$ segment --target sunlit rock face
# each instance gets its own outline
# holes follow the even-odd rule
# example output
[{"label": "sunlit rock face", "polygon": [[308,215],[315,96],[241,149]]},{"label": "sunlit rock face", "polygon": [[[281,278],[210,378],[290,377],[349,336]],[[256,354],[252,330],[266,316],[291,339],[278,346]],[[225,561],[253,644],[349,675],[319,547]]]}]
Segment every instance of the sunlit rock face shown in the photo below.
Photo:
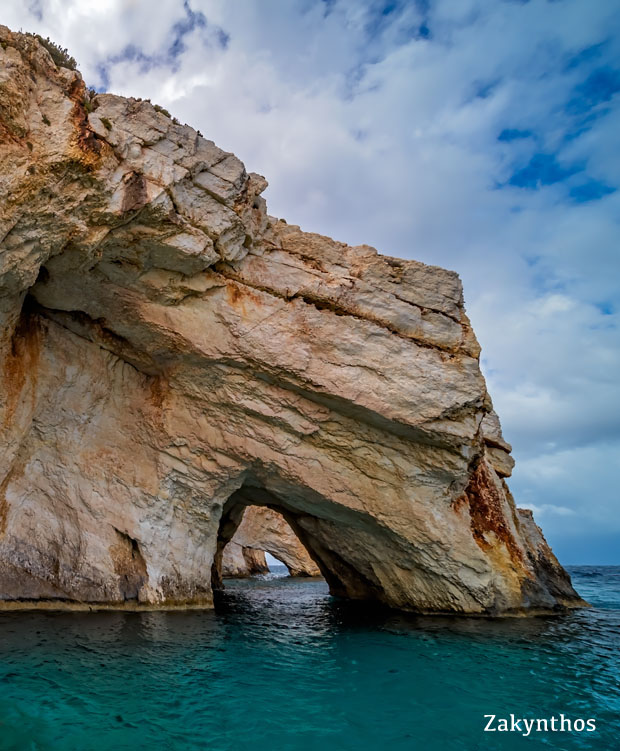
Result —
[{"label": "sunlit rock face", "polygon": [[319,576],[321,572],[282,515],[267,507],[253,506],[247,508],[239,525],[232,539],[224,549],[222,559],[222,576],[247,576],[263,573],[268,569],[263,552],[269,553],[283,563],[287,568],[291,576]]},{"label": "sunlit rock face", "polygon": [[225,546],[222,558],[222,577],[247,577],[267,574],[270,570],[266,560],[265,552],[261,550],[240,545],[233,540]]},{"label": "sunlit rock face", "polygon": [[149,103],[105,94],[90,96],[77,72],[58,67],[36,39],[0,28],[1,243],[0,247],[0,597],[6,603],[168,607],[209,607],[221,574],[221,556],[248,505],[264,505],[281,512],[326,578],[332,593],[420,612],[490,613],[533,612],[581,603],[530,515],[517,511],[504,481],[513,466],[479,368],[479,347],[465,314],[460,281],[454,272],[380,255],[368,246],[351,247],[271,218],[260,195],[267,182],[187,126],[176,124]]}]

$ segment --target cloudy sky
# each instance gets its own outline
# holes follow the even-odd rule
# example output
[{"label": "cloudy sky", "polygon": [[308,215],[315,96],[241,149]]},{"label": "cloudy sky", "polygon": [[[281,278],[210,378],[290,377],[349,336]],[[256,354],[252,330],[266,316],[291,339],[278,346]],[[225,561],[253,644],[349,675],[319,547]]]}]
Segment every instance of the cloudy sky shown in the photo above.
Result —
[{"label": "cloudy sky", "polygon": [[519,505],[531,507],[563,563],[620,563],[620,260],[620,4],[615,0],[366,0],[97,0],[2,0],[0,22],[13,28],[39,32],[69,48],[89,85],[116,93],[150,98],[244,160],[248,169],[266,175],[271,185],[265,193],[271,214],[352,244],[369,243],[385,253],[457,269],[463,280],[468,311],[483,348],[483,369],[517,463],[511,486]]}]

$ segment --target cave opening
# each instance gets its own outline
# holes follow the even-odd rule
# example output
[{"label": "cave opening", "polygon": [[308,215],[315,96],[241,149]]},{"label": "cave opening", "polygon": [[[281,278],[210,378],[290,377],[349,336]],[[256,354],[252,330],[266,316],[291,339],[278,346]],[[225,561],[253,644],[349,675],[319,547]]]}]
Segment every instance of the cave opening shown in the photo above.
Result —
[{"label": "cave opening", "polygon": [[216,591],[225,589],[225,579],[231,574],[229,564],[236,559],[242,566],[257,565],[256,573],[269,573],[265,552],[282,562],[291,576],[320,576],[325,579],[332,595],[348,599],[381,601],[381,589],[374,575],[371,557],[365,544],[373,531],[365,528],[369,517],[347,511],[308,488],[289,484],[280,477],[264,481],[252,473],[237,490],[233,492],[223,506],[219,524],[216,549],[211,572],[212,589]]},{"label": "cave opening", "polygon": [[265,556],[267,565],[271,574],[281,574],[282,570],[288,572],[288,569],[285,564],[276,557],[265,551]]},{"label": "cave opening", "polygon": [[266,506],[249,505],[243,509],[241,519],[230,541],[224,546],[221,563],[221,579],[270,574],[276,576],[309,577],[319,577],[321,572],[306,548],[281,513],[273,508]]}]

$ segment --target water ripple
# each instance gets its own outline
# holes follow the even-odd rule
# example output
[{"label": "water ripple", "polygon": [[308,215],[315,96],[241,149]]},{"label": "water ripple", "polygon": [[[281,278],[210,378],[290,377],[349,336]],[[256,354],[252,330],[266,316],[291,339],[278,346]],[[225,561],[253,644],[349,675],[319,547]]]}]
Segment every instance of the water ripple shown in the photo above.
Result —
[{"label": "water ripple", "polygon": [[[216,612],[160,613],[0,613],[0,749],[42,749],[92,751],[103,749],[205,749],[223,751],[242,747],[331,751],[378,749],[518,749],[613,749],[620,734],[620,567],[584,567],[571,571],[577,588],[595,607],[554,618],[510,619],[422,618],[348,605],[329,598],[324,581],[270,577],[229,582]],[[483,734],[484,714],[511,715],[532,718],[596,718],[596,733],[535,733],[526,739],[515,733]]]}]

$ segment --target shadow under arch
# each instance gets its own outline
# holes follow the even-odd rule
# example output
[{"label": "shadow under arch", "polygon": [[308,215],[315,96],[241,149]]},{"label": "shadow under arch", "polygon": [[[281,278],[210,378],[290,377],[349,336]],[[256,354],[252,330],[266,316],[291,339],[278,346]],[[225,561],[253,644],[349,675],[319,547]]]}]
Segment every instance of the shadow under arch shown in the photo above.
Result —
[{"label": "shadow under arch", "polygon": [[348,599],[383,601],[383,594],[379,580],[374,573],[370,557],[363,555],[364,544],[361,539],[358,544],[350,544],[356,537],[377,534],[378,523],[367,515],[340,507],[309,488],[289,487],[278,480],[278,488],[269,487],[256,474],[247,474],[240,488],[233,492],[223,506],[218,532],[217,545],[212,567],[211,578],[213,590],[223,589],[222,562],[225,547],[232,539],[243,518],[246,508],[253,506],[265,506],[282,515],[319,569],[329,586],[330,594]]}]

